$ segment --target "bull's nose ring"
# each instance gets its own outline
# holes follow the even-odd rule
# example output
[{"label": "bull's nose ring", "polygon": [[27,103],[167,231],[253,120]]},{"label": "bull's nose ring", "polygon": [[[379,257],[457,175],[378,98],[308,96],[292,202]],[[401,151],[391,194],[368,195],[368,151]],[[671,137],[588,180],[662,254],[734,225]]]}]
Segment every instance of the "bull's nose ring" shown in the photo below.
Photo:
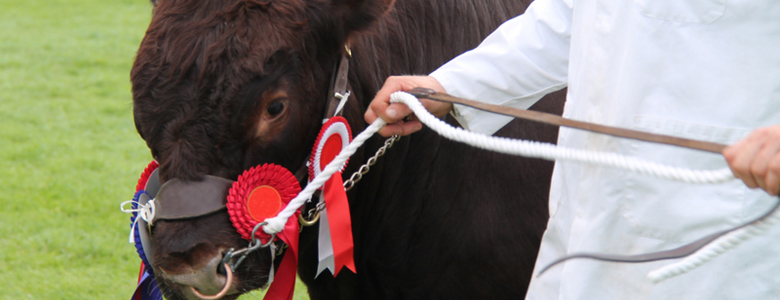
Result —
[{"label": "bull's nose ring", "polygon": [[224,265],[227,277],[226,282],[222,290],[216,294],[210,296],[201,294],[198,290],[193,287],[190,287],[193,294],[197,297],[204,300],[214,300],[219,299],[225,296],[229,290],[232,285],[233,277],[233,273],[229,266],[226,262]]}]

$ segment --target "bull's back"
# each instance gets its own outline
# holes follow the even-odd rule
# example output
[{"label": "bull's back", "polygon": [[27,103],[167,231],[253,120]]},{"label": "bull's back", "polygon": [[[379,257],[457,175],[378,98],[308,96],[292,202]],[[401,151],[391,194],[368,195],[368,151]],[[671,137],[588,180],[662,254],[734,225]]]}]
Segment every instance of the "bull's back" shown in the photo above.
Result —
[{"label": "bull's back", "polygon": [[521,0],[455,0],[441,1],[419,0],[397,0],[391,11],[373,27],[363,34],[357,36],[352,44],[353,62],[350,79],[358,84],[353,86],[359,99],[367,104],[388,76],[410,74],[427,74],[458,55],[476,47],[488,35],[505,21],[522,13],[531,1]]}]

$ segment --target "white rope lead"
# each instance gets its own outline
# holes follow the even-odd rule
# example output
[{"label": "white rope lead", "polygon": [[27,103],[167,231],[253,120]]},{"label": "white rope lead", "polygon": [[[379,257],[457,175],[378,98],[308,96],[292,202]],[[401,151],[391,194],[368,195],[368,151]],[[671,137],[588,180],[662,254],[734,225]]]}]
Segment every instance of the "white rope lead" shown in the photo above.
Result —
[{"label": "white rope lead", "polygon": [[[510,154],[550,160],[564,160],[590,164],[603,165],[624,169],[633,172],[650,175],[661,178],[691,183],[719,183],[733,180],[734,176],[729,168],[725,168],[718,170],[694,170],[667,166],[618,154],[565,148],[559,146],[531,141],[516,140],[500,137],[493,137],[469,132],[460,128],[454,128],[429,113],[413,95],[402,92],[397,92],[391,95],[391,102],[398,102],[406,104],[415,114],[420,121],[435,131],[449,139],[465,143],[475,147]],[[780,211],[764,220],[746,227],[720,238],[681,261],[650,273],[648,277],[656,283],[675,276],[683,274],[709,261],[718,255],[763,232],[780,221]]]},{"label": "white rope lead", "polygon": [[275,217],[266,219],[267,225],[263,226],[263,230],[268,234],[274,234],[282,231],[288,219],[307,201],[312,197],[313,193],[323,185],[333,174],[341,169],[348,159],[364,142],[386,124],[381,118],[379,118],[363,131],[326,166],[296,197],[291,200],[285,208]]},{"label": "white rope lead", "polygon": [[667,166],[656,163],[612,153],[566,148],[552,144],[533,141],[511,139],[503,137],[496,137],[470,132],[463,129],[453,127],[432,115],[425,109],[415,96],[404,92],[396,92],[391,95],[391,103],[404,103],[412,110],[420,121],[441,135],[449,139],[467,144],[479,148],[509,154],[555,161],[574,161],[587,164],[602,165],[623,169],[633,172],[650,175],[661,178],[691,183],[720,183],[735,179],[729,168],[717,170],[696,170]]},{"label": "white rope lead", "polygon": [[714,242],[697,251],[696,253],[677,262],[658,269],[653,271],[648,274],[648,278],[654,283],[658,283],[670,278],[686,273],[706,263],[729,250],[750,239],[764,233],[771,227],[776,225],[780,220],[780,211],[776,211],[765,219],[745,227],[729,233],[719,238]]},{"label": "white rope lead", "polygon": [[[560,147],[552,144],[483,135],[452,127],[429,113],[413,95],[403,92],[396,92],[391,95],[391,103],[405,103],[415,114],[421,122],[446,138],[479,148],[514,155],[551,160],[575,161],[583,163],[608,166],[666,179],[690,183],[720,183],[735,179],[729,168],[717,170],[694,170],[663,165],[617,154]],[[382,127],[386,124],[382,119],[378,119],[361,133],[330,163],[275,217],[264,220],[269,223],[262,228],[268,235],[282,231],[287,220],[336,172],[341,169],[347,160],[362,144]],[[780,216],[775,215],[761,223],[741,229],[726,236],[727,240],[722,238],[681,262],[682,266],[674,265],[652,273],[651,277],[655,281],[663,280],[686,272],[710,260],[715,256],[722,253],[780,221]]]}]

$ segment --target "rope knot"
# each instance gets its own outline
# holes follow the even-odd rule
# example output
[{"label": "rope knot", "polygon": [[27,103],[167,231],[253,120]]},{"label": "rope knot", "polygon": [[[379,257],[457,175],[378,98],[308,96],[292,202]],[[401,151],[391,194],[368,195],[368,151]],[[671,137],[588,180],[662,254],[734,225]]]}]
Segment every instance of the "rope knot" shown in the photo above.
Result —
[{"label": "rope knot", "polygon": [[[134,244],[134,234],[139,218],[143,219],[146,222],[151,225],[153,220],[155,216],[155,208],[154,199],[149,200],[146,204],[141,204],[138,200],[142,194],[148,195],[145,191],[141,190],[136,193],[133,200],[124,201],[120,205],[120,210],[125,213],[133,214],[133,224],[132,222],[129,238],[129,242]],[[125,205],[132,204],[133,208],[126,208]]]}]

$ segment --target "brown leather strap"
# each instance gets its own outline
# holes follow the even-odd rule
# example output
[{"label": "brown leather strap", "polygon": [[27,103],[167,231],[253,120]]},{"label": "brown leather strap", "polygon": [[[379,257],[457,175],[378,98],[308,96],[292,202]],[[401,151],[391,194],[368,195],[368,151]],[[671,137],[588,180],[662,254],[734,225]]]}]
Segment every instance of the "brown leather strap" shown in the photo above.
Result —
[{"label": "brown leather strap", "polygon": [[347,92],[348,77],[349,69],[349,58],[351,54],[350,50],[345,45],[345,53],[343,53],[340,61],[332,79],[333,85],[328,96],[328,105],[326,113],[326,119],[336,115],[336,110],[341,99],[339,95],[345,96]]},{"label": "brown leather strap", "polygon": [[[621,137],[672,145],[721,154],[726,145],[655,134],[566,119],[559,116],[535,111],[523,110],[510,107],[494,105],[455,97],[426,88],[417,88],[408,92],[419,98],[424,98],[444,102],[460,104],[486,111],[506,115],[553,125],[569,127]],[[686,257],[692,254],[726,234],[759,222],[767,218],[780,208],[780,198],[771,209],[756,219],[736,227],[711,234],[693,242],[674,249],[656,252],[634,255],[625,255],[594,253],[574,253],[556,260],[546,266],[539,271],[537,277],[554,266],[571,259],[582,258],[613,262],[638,263]]]},{"label": "brown leather strap", "polygon": [[580,258],[592,259],[601,261],[631,263],[639,263],[687,257],[719,238],[726,234],[759,222],[767,218],[780,208],[780,198],[772,208],[761,216],[751,221],[736,227],[711,234],[693,242],[674,249],[637,255],[624,255],[593,253],[577,253],[566,256],[556,260],[546,266],[540,270],[536,276],[540,276],[545,272],[554,266],[571,259]]},{"label": "brown leather strap", "polygon": [[152,224],[159,220],[175,220],[192,218],[207,215],[221,210],[226,208],[226,198],[229,189],[234,181],[224,178],[210,175],[206,175],[204,180],[196,182],[186,182],[177,178],[171,179],[162,185],[155,199],[155,209],[154,218]]},{"label": "brown leather strap", "polygon": [[460,104],[486,111],[495,113],[558,126],[562,126],[615,136],[664,144],[672,145],[715,153],[721,153],[726,145],[703,141],[694,140],[664,135],[655,134],[633,130],[602,125],[568,119],[552,114],[529,110],[525,110],[504,106],[494,105],[456,97],[443,93],[439,93],[431,89],[423,88],[415,88],[409,92],[419,98],[423,98],[437,101]]}]

